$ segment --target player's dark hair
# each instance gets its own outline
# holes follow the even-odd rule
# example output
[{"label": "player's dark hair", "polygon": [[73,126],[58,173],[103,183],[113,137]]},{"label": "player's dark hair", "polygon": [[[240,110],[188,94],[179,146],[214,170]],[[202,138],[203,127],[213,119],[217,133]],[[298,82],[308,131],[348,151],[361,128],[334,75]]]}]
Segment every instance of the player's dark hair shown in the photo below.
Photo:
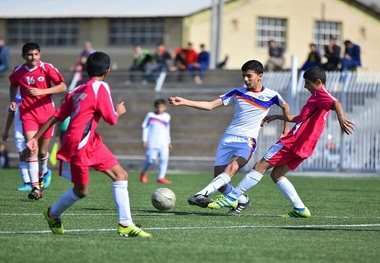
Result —
[{"label": "player's dark hair", "polygon": [[305,79],[315,82],[319,79],[321,80],[322,84],[325,84],[326,82],[326,74],[324,69],[318,66],[313,66],[315,67],[310,68],[304,72],[303,77]]},{"label": "player's dark hair", "polygon": [[156,99],[154,102],[154,107],[157,107],[159,105],[166,105],[166,101],[165,100],[160,98],[161,99]]},{"label": "player's dark hair", "polygon": [[87,61],[86,70],[89,76],[92,77],[100,77],[104,75],[109,68],[110,70],[110,58],[106,53],[100,52],[94,52],[88,57]]},{"label": "player's dark hair", "polygon": [[32,50],[36,50],[40,51],[40,48],[38,44],[36,43],[31,42],[29,43],[24,44],[24,46],[22,48],[22,54],[25,55],[26,55],[28,51]]},{"label": "player's dark hair", "polygon": [[241,68],[242,71],[244,72],[248,70],[252,70],[256,72],[258,74],[260,74],[264,72],[264,68],[261,62],[260,62],[256,60],[250,60],[243,64],[243,66]]}]

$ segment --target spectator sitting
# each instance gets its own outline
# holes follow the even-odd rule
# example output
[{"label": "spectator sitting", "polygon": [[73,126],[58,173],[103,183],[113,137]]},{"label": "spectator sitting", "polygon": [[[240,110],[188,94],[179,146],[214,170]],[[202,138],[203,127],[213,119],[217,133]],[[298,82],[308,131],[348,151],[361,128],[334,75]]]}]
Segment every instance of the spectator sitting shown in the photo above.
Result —
[{"label": "spectator sitting", "polygon": [[181,48],[176,49],[174,53],[175,66],[170,69],[173,71],[179,69],[178,81],[182,81],[183,75],[184,74],[182,74],[184,70],[188,69],[189,65],[191,65],[197,62],[198,54],[194,49],[193,46],[192,42],[188,42],[188,47],[187,49]]},{"label": "spectator sitting", "polygon": [[148,64],[146,66],[144,76],[144,82],[155,82],[157,77],[157,73],[159,73],[165,71],[165,73],[168,69],[171,58],[171,56],[167,51],[165,46],[161,43],[158,43],[156,47],[156,51],[154,57],[154,63]]},{"label": "spectator sitting", "polygon": [[188,69],[191,73],[194,80],[196,84],[202,84],[203,71],[209,68],[210,58],[210,53],[206,51],[205,46],[206,45],[202,44],[200,46],[201,51],[199,54],[196,62],[187,66]]},{"label": "spectator sitting", "polygon": [[146,66],[149,62],[151,62],[153,58],[151,54],[148,50],[143,50],[140,44],[138,44],[134,46],[134,51],[132,65],[129,69],[130,74],[129,75],[129,81],[126,82],[126,84],[133,83],[134,81],[135,72],[145,72]]},{"label": "spectator sitting", "polygon": [[268,41],[269,51],[269,58],[265,67],[265,70],[269,72],[274,71],[278,71],[282,70],[283,67],[285,62],[284,55],[284,48],[280,46],[276,46],[276,42],[274,40],[270,40]]},{"label": "spectator sitting", "polygon": [[321,55],[319,51],[317,50],[317,46],[313,43],[308,46],[311,48],[306,61],[300,70],[305,71],[310,68],[316,66],[320,66],[321,62]]},{"label": "spectator sitting", "polygon": [[341,61],[341,69],[342,71],[351,70],[356,71],[357,67],[361,66],[361,60],[360,55],[361,51],[360,50],[360,46],[352,43],[349,39],[344,42],[345,48],[345,52],[344,56]]},{"label": "spectator sitting", "polygon": [[10,64],[10,55],[8,47],[7,47],[4,39],[0,37],[0,79],[1,77],[3,72],[7,70],[9,68]]},{"label": "spectator sitting", "polygon": [[5,168],[9,168],[9,159],[8,152],[6,148],[6,144],[2,142],[0,144],[0,169]]},{"label": "spectator sitting", "polygon": [[324,55],[327,59],[327,63],[323,64],[322,67],[327,71],[334,71],[338,70],[338,66],[340,62],[340,56],[341,48],[337,45],[336,44],[336,39],[332,36],[330,36],[329,45],[326,45],[324,48],[325,53]]},{"label": "spectator sitting", "polygon": [[185,63],[187,68],[191,65],[192,65],[197,62],[198,58],[198,54],[193,47],[193,44],[190,42],[188,42],[188,48],[183,50],[183,51],[185,58]]}]

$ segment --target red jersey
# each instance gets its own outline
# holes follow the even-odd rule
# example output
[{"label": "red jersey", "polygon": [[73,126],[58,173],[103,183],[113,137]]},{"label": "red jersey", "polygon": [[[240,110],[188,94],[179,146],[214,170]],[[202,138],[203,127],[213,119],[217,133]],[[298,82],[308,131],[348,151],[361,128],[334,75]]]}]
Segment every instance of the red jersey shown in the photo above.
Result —
[{"label": "red jersey", "polygon": [[12,87],[20,87],[20,91],[22,99],[20,106],[20,111],[21,119],[23,119],[23,115],[28,114],[32,115],[34,119],[39,120],[43,122],[53,114],[55,109],[51,95],[33,96],[27,95],[27,90],[31,88],[47,89],[51,87],[51,83],[57,85],[63,82],[64,79],[57,69],[52,64],[46,63],[40,61],[36,67],[30,69],[24,64],[17,66],[9,77],[10,82]]},{"label": "red jersey", "polygon": [[193,49],[184,49],[183,52],[185,56],[185,61],[186,65],[190,65],[197,62],[198,60],[198,53]]},{"label": "red jersey", "polygon": [[327,119],[332,108],[332,104],[338,100],[330,94],[324,87],[320,87],[310,97],[302,109],[297,119],[296,125],[292,129],[286,136],[280,139],[280,140],[286,147],[290,149],[302,158],[307,158],[311,156],[322,133]]},{"label": "red jersey", "polygon": [[92,166],[93,154],[98,147],[103,144],[100,135],[95,132],[101,117],[109,124],[113,125],[117,123],[118,115],[114,109],[109,85],[104,82],[91,79],[89,81],[81,85],[65,96],[65,100],[59,109],[52,115],[60,121],[64,121],[70,115],[70,123],[63,139],[61,147],[57,154],[57,159],[67,162],[71,162],[72,157],[76,156],[74,164],[79,165]]}]

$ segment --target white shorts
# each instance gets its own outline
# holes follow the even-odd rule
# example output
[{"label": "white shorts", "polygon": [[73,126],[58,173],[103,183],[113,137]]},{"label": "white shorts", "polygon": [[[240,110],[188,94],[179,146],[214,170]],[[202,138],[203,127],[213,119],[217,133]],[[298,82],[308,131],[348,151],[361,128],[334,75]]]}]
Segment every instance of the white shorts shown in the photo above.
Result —
[{"label": "white shorts", "polygon": [[228,134],[224,134],[221,139],[219,143],[214,166],[223,166],[229,164],[233,156],[238,156],[242,157],[248,161],[256,150],[256,139],[248,137],[233,135]]},{"label": "white shorts", "polygon": [[16,112],[14,118],[14,132],[15,142],[15,146],[18,152],[19,153],[23,151],[26,147],[25,142],[25,140],[22,127],[22,122],[21,122],[19,110],[16,110]]},{"label": "white shorts", "polygon": [[146,156],[147,160],[151,163],[154,163],[157,159],[159,156],[161,160],[168,160],[169,156],[169,148],[167,145],[159,148],[147,148],[146,152]]}]

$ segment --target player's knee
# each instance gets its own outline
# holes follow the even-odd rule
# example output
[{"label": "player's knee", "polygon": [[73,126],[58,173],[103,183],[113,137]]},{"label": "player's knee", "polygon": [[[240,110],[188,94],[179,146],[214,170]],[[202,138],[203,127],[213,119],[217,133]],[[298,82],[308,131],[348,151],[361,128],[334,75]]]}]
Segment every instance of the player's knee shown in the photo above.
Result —
[{"label": "player's knee", "polygon": [[123,169],[120,170],[115,173],[113,180],[114,178],[114,181],[124,181],[128,180],[128,173]]},{"label": "player's knee", "polygon": [[73,191],[74,193],[77,197],[82,199],[82,198],[86,197],[89,193],[89,191],[88,187],[84,186],[82,186],[74,185]]}]

